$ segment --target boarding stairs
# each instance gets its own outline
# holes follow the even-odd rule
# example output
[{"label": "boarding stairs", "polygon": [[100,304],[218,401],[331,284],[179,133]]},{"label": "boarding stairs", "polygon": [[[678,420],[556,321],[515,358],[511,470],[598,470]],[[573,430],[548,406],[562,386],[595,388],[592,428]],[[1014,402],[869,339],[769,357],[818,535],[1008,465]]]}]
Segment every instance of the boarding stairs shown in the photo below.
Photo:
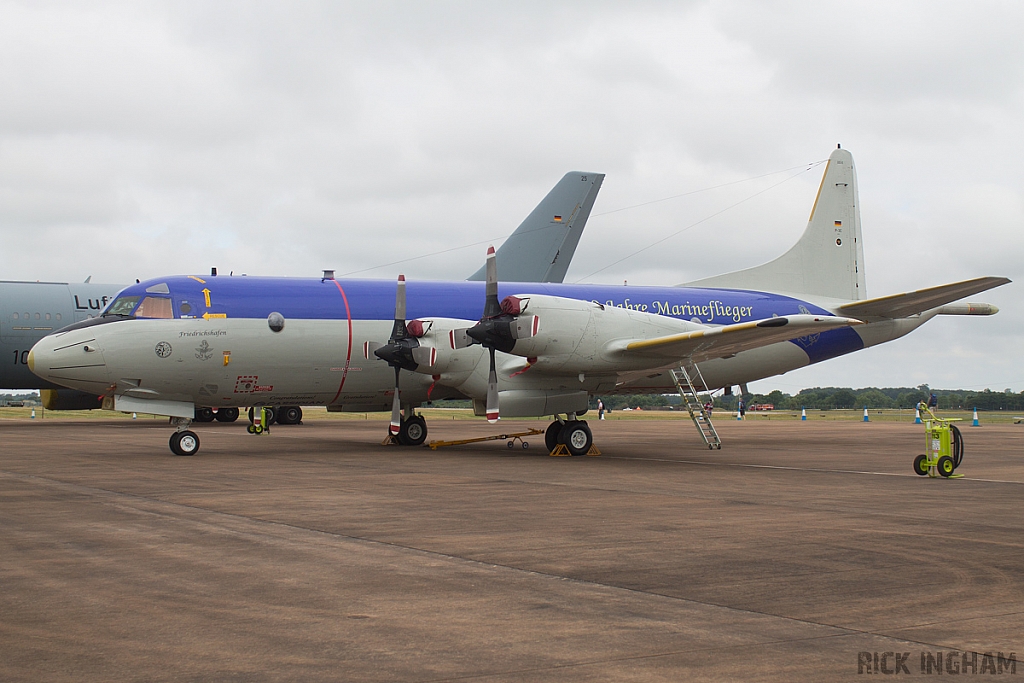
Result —
[{"label": "boarding stairs", "polygon": [[694,385],[695,380],[707,391],[706,384],[696,364],[690,361],[680,365],[679,369],[671,369],[671,374],[685,406],[699,433],[709,449],[721,449],[721,440],[712,422],[711,417],[700,398]]}]

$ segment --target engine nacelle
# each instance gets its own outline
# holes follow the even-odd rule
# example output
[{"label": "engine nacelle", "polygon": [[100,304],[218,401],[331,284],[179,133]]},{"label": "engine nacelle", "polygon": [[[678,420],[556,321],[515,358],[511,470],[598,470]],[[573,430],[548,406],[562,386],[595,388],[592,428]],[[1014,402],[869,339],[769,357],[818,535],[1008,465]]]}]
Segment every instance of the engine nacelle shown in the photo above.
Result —
[{"label": "engine nacelle", "polygon": [[[621,358],[607,357],[605,352],[610,342],[619,339],[647,338],[699,329],[703,326],[654,314],[607,306],[582,300],[544,295],[518,296],[521,313],[516,321],[525,331],[528,327],[532,333],[519,336],[511,353],[531,359],[532,364],[554,372],[573,373],[626,369]],[[639,368],[651,363],[646,359],[636,359]]]},{"label": "engine nacelle", "polygon": [[467,347],[463,346],[455,347],[452,341],[453,334],[465,331],[472,323],[465,320],[440,318],[412,321],[419,325],[410,324],[410,328],[415,330],[420,346],[419,350],[414,350],[414,357],[418,364],[416,372],[432,375],[467,373],[472,371],[483,352],[480,346]]}]

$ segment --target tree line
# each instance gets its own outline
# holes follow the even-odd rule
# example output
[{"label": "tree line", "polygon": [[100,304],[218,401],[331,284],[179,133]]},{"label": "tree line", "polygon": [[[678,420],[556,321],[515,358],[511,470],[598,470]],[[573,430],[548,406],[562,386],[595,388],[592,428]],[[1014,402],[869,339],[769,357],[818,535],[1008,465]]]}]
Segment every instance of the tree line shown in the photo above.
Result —
[{"label": "tree line", "polygon": [[[894,387],[882,388],[870,387],[858,389],[843,387],[819,387],[804,389],[794,395],[775,390],[767,394],[748,393],[743,397],[748,408],[756,404],[772,404],[776,410],[799,410],[803,408],[823,410],[840,409],[860,409],[913,408],[921,401],[927,402],[933,393],[937,396],[939,409],[953,409],[989,411],[1001,410],[1024,411],[1024,392],[1013,393],[1008,389],[1002,392],[985,391],[931,389],[927,384],[916,387]],[[607,408],[616,409],[641,407],[645,409],[681,404],[679,395],[614,395],[601,398]],[[735,410],[740,397],[733,395],[715,396],[714,403],[717,408]],[[598,397],[592,397],[591,407],[596,408]]]}]

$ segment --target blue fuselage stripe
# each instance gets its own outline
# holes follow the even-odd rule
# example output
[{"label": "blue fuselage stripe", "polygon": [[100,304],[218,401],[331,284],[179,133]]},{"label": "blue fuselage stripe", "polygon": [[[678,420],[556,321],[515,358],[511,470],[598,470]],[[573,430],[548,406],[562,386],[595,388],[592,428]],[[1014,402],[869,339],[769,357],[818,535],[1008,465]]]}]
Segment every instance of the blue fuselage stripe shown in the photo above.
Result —
[{"label": "blue fuselage stripe", "polygon": [[[287,319],[347,319],[346,311],[335,282],[309,278],[209,277],[203,282],[191,277],[177,276],[132,285],[122,291],[120,296],[147,296],[147,289],[158,290],[148,295],[166,297],[156,285],[167,284],[176,316],[201,318],[204,313],[225,315],[229,318],[264,318],[276,310]],[[814,304],[784,295],[753,291],[681,287],[662,287],[506,282],[499,285],[499,296],[539,294],[578,299],[713,325],[721,325],[801,313],[833,315]],[[407,286],[407,319],[440,317],[473,320],[480,318],[483,307],[485,283],[465,281],[408,281]],[[396,284],[393,280],[350,279],[340,281],[347,293],[350,320],[391,320],[394,315]],[[793,341],[805,351],[812,363],[864,348],[860,336],[851,329],[840,329]],[[210,304],[207,308],[204,288],[209,290]]]}]

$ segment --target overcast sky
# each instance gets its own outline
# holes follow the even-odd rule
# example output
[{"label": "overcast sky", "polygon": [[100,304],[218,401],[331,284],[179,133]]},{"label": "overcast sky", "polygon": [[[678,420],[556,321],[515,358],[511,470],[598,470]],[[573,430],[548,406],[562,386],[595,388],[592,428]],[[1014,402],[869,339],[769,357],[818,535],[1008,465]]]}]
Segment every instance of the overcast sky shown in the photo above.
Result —
[{"label": "overcast sky", "polygon": [[[317,275],[323,267],[367,277],[464,278],[480,266],[487,242],[499,244],[569,169],[608,174],[565,281],[668,285],[755,265],[785,252],[805,228],[823,166],[837,142],[853,153],[859,177],[868,295],[881,296],[983,275],[1008,276],[1015,283],[974,298],[1002,308],[994,318],[941,317],[898,341],[752,385],[754,390],[914,385],[1024,391],[1022,272],[1024,240],[1024,4],[1016,2],[721,2],[342,2],[0,3],[0,279],[85,280],[120,283],[172,273],[231,272],[272,275]],[[677,232],[654,249],[638,251]]]}]

